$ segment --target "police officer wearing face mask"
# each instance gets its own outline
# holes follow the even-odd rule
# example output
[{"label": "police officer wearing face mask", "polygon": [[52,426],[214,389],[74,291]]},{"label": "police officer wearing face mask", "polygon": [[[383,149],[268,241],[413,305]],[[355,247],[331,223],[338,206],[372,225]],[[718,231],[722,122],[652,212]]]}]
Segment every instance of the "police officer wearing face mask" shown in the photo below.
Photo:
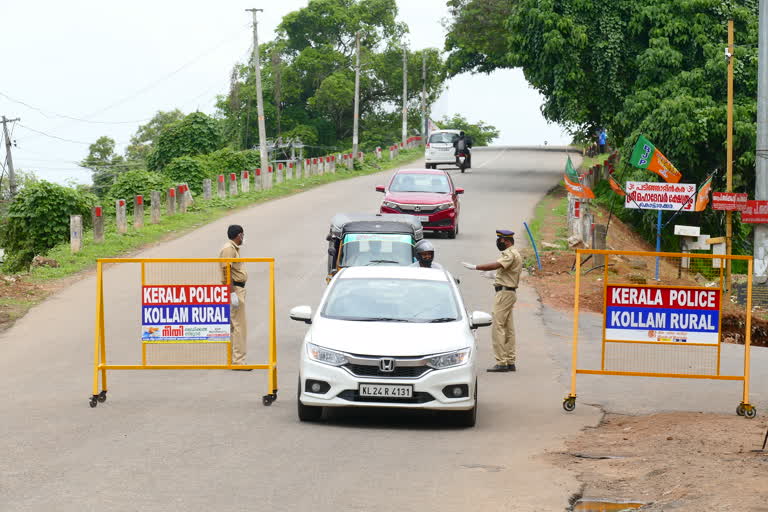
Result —
[{"label": "police officer wearing face mask", "polygon": [[433,245],[427,240],[423,239],[416,243],[415,248],[417,261],[410,266],[414,267],[418,267],[440,269],[444,268],[440,264],[434,261],[434,255],[435,251]]},{"label": "police officer wearing face mask", "polygon": [[522,257],[514,247],[514,232],[506,230],[496,230],[496,247],[501,252],[501,256],[496,262],[478,265],[462,262],[463,266],[471,270],[488,271],[497,271],[493,286],[496,292],[493,309],[492,345],[497,363],[486,371],[493,372],[503,372],[516,371],[515,334],[514,330],[513,309],[516,299],[516,293],[522,268]]}]

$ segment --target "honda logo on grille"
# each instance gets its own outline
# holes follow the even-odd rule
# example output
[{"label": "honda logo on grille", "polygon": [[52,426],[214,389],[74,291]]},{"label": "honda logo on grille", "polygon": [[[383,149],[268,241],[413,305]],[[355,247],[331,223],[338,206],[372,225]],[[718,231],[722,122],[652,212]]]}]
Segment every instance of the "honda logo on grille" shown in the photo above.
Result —
[{"label": "honda logo on grille", "polygon": [[417,205],[418,206],[414,206],[414,211],[419,212],[421,211],[421,207]]},{"label": "honda logo on grille", "polygon": [[382,358],[379,363],[380,370],[383,372],[394,372],[396,364],[394,359],[390,358]]}]

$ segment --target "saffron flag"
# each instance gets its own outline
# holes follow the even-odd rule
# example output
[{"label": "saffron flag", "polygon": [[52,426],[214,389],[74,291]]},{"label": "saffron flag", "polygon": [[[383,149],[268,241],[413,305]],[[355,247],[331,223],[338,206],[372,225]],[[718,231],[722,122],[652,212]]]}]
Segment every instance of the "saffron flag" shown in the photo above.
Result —
[{"label": "saffron flag", "polygon": [[613,191],[617,193],[620,196],[625,198],[626,194],[622,187],[614,180],[612,176],[610,176],[609,179],[609,183]]},{"label": "saffron flag", "polygon": [[565,185],[568,192],[574,196],[585,199],[594,199],[595,197],[593,191],[587,186],[582,184],[579,175],[573,166],[570,157],[568,157],[564,177]]},{"label": "saffron flag", "polygon": [[647,139],[641,135],[638,139],[630,159],[630,163],[634,166],[639,168],[648,170],[656,174],[669,183],[677,183],[681,180],[682,175],[666,157]]},{"label": "saffron flag", "polygon": [[704,211],[706,207],[709,202],[709,195],[711,188],[712,175],[704,183],[700,188],[696,196],[696,200],[695,207],[694,211],[698,212],[700,211]]}]

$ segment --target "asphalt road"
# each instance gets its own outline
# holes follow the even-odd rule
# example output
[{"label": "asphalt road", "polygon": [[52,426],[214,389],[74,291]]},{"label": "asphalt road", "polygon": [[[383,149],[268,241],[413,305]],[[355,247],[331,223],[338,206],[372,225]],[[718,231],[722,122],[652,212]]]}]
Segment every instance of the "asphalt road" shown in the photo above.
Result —
[{"label": "asphalt road", "polygon": [[[565,389],[558,380],[563,370],[548,353],[540,305],[532,289],[522,286],[516,310],[519,372],[512,374],[479,374],[479,422],[475,429],[452,428],[441,415],[356,411],[333,414],[323,423],[301,424],[296,415],[297,351],[306,326],[289,320],[286,312],[296,304],[316,305],[325,287],[326,235],[330,216],[339,211],[375,211],[382,197],[373,188],[387,179],[389,173],[340,182],[240,211],[177,239],[142,252],[141,257],[216,257],[229,223],[243,224],[246,234],[243,257],[276,256],[280,392],[278,400],[269,409],[260,403],[267,386],[265,372],[199,371],[110,371],[108,401],[91,410],[86,402],[91,392],[95,280],[89,275],[38,306],[0,337],[0,511],[180,510],[363,511],[563,510],[578,485],[573,477],[537,456],[563,447],[563,440],[600,419],[596,409],[580,405],[571,415],[560,409]],[[461,278],[465,301],[471,309],[490,310],[493,294],[489,281],[459,265],[461,261],[484,263],[496,258],[494,229],[514,229],[524,245],[522,222],[532,216],[534,204],[562,176],[564,153],[503,150],[476,151],[473,170],[463,175],[451,169],[457,186],[466,188],[458,239],[435,239],[438,261]],[[135,265],[113,267],[106,272],[108,359],[111,364],[140,363],[139,276]],[[252,268],[249,283],[249,361],[255,364],[266,359],[265,271]],[[481,361],[492,364],[488,328],[480,331]]]}]

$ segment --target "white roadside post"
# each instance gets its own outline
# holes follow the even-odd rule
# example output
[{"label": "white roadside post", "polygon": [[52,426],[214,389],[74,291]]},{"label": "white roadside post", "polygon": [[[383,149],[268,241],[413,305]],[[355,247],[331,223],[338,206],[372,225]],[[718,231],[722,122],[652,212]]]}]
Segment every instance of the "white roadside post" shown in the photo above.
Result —
[{"label": "white roadside post", "polygon": [[80,251],[82,246],[82,217],[79,215],[70,215],[70,247],[72,253],[76,253]]},{"label": "white roadside post", "polygon": [[124,199],[117,199],[116,202],[116,221],[117,229],[118,233],[123,234],[127,233],[126,203]]},{"label": "white roadside post", "polygon": [[249,171],[245,170],[244,170],[242,171],[241,172],[241,192],[246,193],[250,192],[250,175]]}]

